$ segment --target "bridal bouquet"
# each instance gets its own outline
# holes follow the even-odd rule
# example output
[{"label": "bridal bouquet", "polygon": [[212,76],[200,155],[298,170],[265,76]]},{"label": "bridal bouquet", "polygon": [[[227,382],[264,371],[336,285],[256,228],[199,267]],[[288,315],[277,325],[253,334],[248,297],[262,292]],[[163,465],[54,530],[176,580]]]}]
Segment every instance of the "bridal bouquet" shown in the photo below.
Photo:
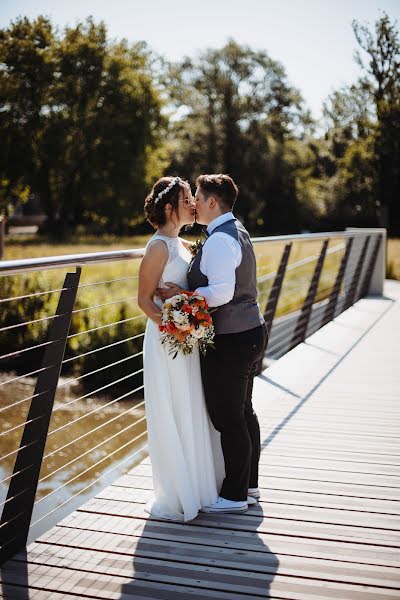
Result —
[{"label": "bridal bouquet", "polygon": [[213,346],[214,330],[211,316],[209,312],[207,303],[203,297],[187,291],[183,291],[176,295],[165,301],[162,307],[162,324],[158,326],[161,333],[161,343],[170,345],[170,353],[175,359],[179,351],[185,354],[191,354],[196,346],[197,346],[202,354],[205,354],[209,346]]}]

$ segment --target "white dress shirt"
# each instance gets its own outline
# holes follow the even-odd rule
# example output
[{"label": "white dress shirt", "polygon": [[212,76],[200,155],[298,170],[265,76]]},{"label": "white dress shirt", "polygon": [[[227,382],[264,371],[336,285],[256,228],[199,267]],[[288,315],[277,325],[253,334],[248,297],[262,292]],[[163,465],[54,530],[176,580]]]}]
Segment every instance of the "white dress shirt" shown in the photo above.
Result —
[{"label": "white dress shirt", "polygon": [[[242,254],[241,247],[238,241],[228,234],[221,232],[216,232],[207,239],[203,246],[202,255],[200,263],[200,270],[208,279],[208,286],[196,288],[195,292],[203,296],[210,307],[215,307],[223,305],[227,303],[233,298],[236,281],[236,275],[235,271],[240,264],[242,259]],[[234,218],[233,212],[229,212],[221,215],[209,223],[206,231],[210,234],[217,227]]]}]

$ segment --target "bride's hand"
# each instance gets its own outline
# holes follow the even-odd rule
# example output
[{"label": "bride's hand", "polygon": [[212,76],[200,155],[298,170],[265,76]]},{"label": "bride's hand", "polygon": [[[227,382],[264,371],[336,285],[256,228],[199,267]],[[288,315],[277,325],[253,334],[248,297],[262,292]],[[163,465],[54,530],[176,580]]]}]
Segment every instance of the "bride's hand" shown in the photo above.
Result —
[{"label": "bride's hand", "polygon": [[178,294],[182,291],[181,287],[180,287],[175,284],[171,282],[167,282],[164,284],[168,287],[158,288],[156,290],[157,295],[164,301]]}]

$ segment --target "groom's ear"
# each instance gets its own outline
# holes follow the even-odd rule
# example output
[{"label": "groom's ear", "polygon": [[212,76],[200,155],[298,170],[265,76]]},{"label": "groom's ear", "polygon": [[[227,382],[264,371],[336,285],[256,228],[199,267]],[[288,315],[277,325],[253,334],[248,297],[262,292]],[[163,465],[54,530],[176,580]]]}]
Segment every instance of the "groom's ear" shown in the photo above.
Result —
[{"label": "groom's ear", "polygon": [[214,208],[217,204],[217,200],[215,196],[211,195],[210,195],[208,199],[209,206],[210,208]]}]

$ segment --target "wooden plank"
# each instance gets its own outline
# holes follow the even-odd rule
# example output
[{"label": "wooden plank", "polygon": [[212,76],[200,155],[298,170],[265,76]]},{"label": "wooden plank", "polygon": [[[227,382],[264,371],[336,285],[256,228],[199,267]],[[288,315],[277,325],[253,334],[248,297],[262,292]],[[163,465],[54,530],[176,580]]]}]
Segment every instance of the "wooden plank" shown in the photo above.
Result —
[{"label": "wooden plank", "polygon": [[[400,477],[387,475],[356,473],[350,473],[343,471],[338,472],[319,469],[310,469],[305,467],[301,470],[288,467],[269,465],[267,466],[261,465],[260,472],[261,478],[264,476],[289,479],[299,479],[313,481],[321,481],[345,484],[358,484],[371,487],[384,488],[388,488],[392,490],[397,490],[398,497],[400,501]],[[151,477],[151,465],[139,464],[135,470],[135,474]]]},{"label": "wooden plank", "polygon": [[[262,515],[266,518],[282,518],[316,522],[332,523],[339,524],[349,524],[361,526],[368,524],[371,527],[377,527],[400,531],[400,516],[396,515],[379,515],[372,512],[357,512],[357,510],[347,510],[343,508],[339,509],[315,506],[312,507],[289,504],[275,503],[270,502],[270,496],[252,508],[252,514]],[[152,493],[151,491],[122,488],[113,486],[96,495],[96,499],[141,504],[146,503],[150,498]]]},{"label": "wooden plank", "polygon": [[[355,541],[366,544],[374,544],[391,547],[400,547],[400,537],[397,531],[375,527],[343,525],[312,521],[311,522],[281,518],[266,517],[255,507],[250,507],[248,512],[242,515],[229,514],[225,515],[212,515],[200,513],[191,523],[196,526],[206,526],[221,527],[236,530],[249,530],[255,532],[272,533],[284,535],[292,535],[312,538],[348,541]],[[82,511],[98,514],[113,515],[128,517],[136,517],[154,520],[143,510],[143,505],[109,500],[94,499],[85,505]]]},{"label": "wooden plank", "polygon": [[[340,559],[347,562],[400,567],[400,554],[398,549],[373,545],[365,546],[349,541],[338,541],[318,539],[309,539],[300,537],[258,532],[251,530],[234,530],[226,528],[220,528],[210,522],[209,526],[199,527],[189,523],[181,524],[163,521],[145,520],[138,518],[129,518],[76,512],[65,518],[60,526],[86,531],[112,532],[129,536],[143,536],[157,539],[183,541],[194,546],[199,544],[221,548],[231,548],[240,551],[245,550],[270,551],[276,554],[281,554],[335,560]],[[40,541],[51,542],[54,529],[40,537]]]},{"label": "wooden plank", "polygon": [[272,465],[290,467],[302,469],[303,468],[331,470],[334,471],[345,471],[353,473],[384,474],[400,476],[400,464],[387,464],[383,462],[362,462],[354,460],[333,459],[316,457],[311,455],[307,456],[302,456],[298,453],[291,455],[275,455],[269,452],[262,455],[260,462],[261,467]]},{"label": "wooden plank", "polygon": [[[260,477],[259,484],[260,489],[265,490],[264,497],[268,489],[295,491],[315,493],[329,494],[337,496],[345,496],[359,498],[365,498],[395,501],[399,501],[399,492],[398,488],[369,486],[363,485],[335,483],[323,481],[303,480],[299,478]],[[118,479],[118,485],[122,487],[137,487],[143,489],[151,489],[151,476],[138,475],[126,475]]]},{"label": "wooden plank", "polygon": [[[210,591],[206,589],[197,589],[188,585],[173,585],[166,581],[160,583],[151,581],[144,575],[143,580],[123,577],[115,575],[95,573],[49,566],[34,565],[28,565],[29,589],[29,598],[32,590],[63,594],[68,598],[71,593],[77,594],[79,598],[99,598],[107,600],[121,600],[119,599],[146,600],[150,599],[161,600],[202,600],[206,598],[212,598],[224,600],[232,600],[232,593],[216,590]],[[2,569],[2,581],[12,585],[18,585],[21,580],[19,573],[22,564],[15,561],[8,561]],[[265,596],[256,595],[253,600],[264,600]]]},{"label": "wooden plank", "polygon": [[309,459],[329,460],[347,463],[357,462],[358,464],[387,465],[400,466],[400,455],[392,454],[384,454],[353,452],[342,450],[338,448],[333,450],[323,449],[318,449],[318,457],[315,457],[315,453],[313,449],[301,447],[278,450],[271,446],[264,450],[261,456],[261,461],[267,461],[271,459],[277,459],[280,457],[295,457]]},{"label": "wooden plank", "polygon": [[[52,591],[48,591],[41,589],[33,589],[15,585],[4,584],[0,588],[0,598],[4,598],[6,600],[78,600],[82,598],[82,596],[78,596],[74,594],[65,594]],[[1,589],[3,587],[3,592]]]},{"label": "wooden plank", "polygon": [[[365,498],[362,499],[362,508],[359,498],[338,496],[322,494],[303,493],[295,491],[288,491],[282,492],[278,490],[268,489],[262,496],[260,501],[261,505],[270,506],[274,504],[289,506],[314,506],[322,509],[326,508],[330,508],[363,513],[372,513],[394,515],[400,515],[400,504],[398,501],[380,500]],[[152,495],[152,491],[147,489],[120,487],[116,485],[112,485],[97,494],[96,498],[116,500],[131,502],[144,503],[148,501]]]},{"label": "wooden plank", "polygon": [[[103,553],[86,552],[79,549],[68,549],[70,554],[61,561],[62,566],[51,566],[51,556],[47,559],[45,564],[28,563],[28,575],[31,585],[47,589],[56,587],[57,592],[72,590],[78,594],[114,598],[116,593],[124,594],[126,590],[133,591],[129,586],[130,582],[146,581],[146,588],[155,582],[175,587],[178,591],[180,586],[193,589],[193,594],[202,589],[214,595],[216,591],[233,594],[250,595],[254,598],[279,597],[282,592],[292,598],[309,598],[318,594],[318,598],[336,598],[342,600],[347,597],[353,600],[365,599],[376,600],[378,593],[380,598],[398,598],[398,590],[387,587],[370,586],[366,585],[360,586],[335,582],[303,578],[295,580],[291,577],[273,573],[258,573],[198,565],[186,565],[169,561],[110,555]],[[3,577],[11,582],[18,570],[19,561],[10,561],[5,565]],[[163,594],[163,598],[171,597]],[[55,560],[60,564],[60,558]]]},{"label": "wooden plank", "polygon": [[[400,568],[360,564],[338,560],[326,560],[307,557],[289,556],[284,554],[274,555],[266,546],[262,552],[260,548],[239,551],[229,548],[218,548],[199,544],[189,547],[187,542],[175,539],[163,540],[145,537],[145,528],[142,536],[136,537],[110,533],[80,531],[78,535],[75,529],[59,528],[51,537],[51,546],[47,543],[39,543],[31,545],[29,553],[29,561],[41,564],[53,564],[61,567],[61,560],[70,559],[70,548],[78,548],[84,551],[92,550],[109,556],[113,554],[127,556],[130,561],[140,558],[165,560],[191,564],[215,566],[249,572],[262,573],[266,572],[275,573],[279,565],[279,572],[290,576],[379,586],[396,588],[399,581]],[[73,563],[66,562],[63,566],[74,567]],[[80,555],[74,553],[74,557],[79,559]],[[48,556],[52,559],[51,563],[47,561]]]},{"label": "wooden plank", "polygon": [[[259,464],[263,471],[267,470],[265,467],[273,466],[278,467],[291,467],[295,469],[321,469],[331,471],[355,473],[361,473],[381,475],[391,475],[400,478],[400,464],[386,464],[378,461],[374,462],[362,462],[355,460],[348,460],[328,458],[322,458],[310,455],[306,456],[301,456],[297,453],[290,455],[279,455],[265,450],[261,455]],[[141,463],[150,465],[150,460],[146,459]]]},{"label": "wooden plank", "polygon": [[329,460],[316,457],[307,458],[296,455],[287,457],[275,457],[269,453],[262,456],[260,462],[260,466],[263,471],[268,469],[269,466],[282,467],[289,467],[295,469],[321,469],[328,471],[354,473],[364,473],[370,475],[388,475],[400,478],[400,469],[399,465],[388,465],[380,463],[371,463],[352,461]]}]

